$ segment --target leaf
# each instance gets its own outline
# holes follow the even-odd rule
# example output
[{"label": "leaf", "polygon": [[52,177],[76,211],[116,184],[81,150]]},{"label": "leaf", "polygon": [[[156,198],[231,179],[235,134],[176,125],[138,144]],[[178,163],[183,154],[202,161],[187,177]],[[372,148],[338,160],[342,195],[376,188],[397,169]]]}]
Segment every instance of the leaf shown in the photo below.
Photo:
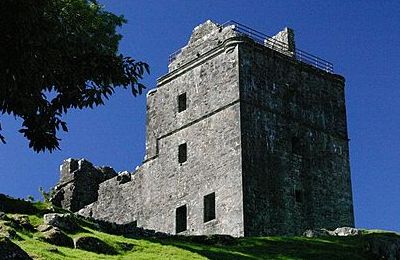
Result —
[{"label": "leaf", "polygon": [[151,74],[150,73],[149,65],[146,63],[144,63],[145,71],[146,69],[147,74]]},{"label": "leaf", "polygon": [[0,141],[4,144],[6,144],[5,137],[4,136],[0,134]]},{"label": "leaf", "polygon": [[68,132],[68,128],[67,127],[66,122],[60,122],[62,128],[64,132]]},{"label": "leaf", "polygon": [[142,90],[147,88],[143,85],[144,84],[138,83],[138,88],[139,94],[142,94]]},{"label": "leaf", "polygon": [[138,93],[138,91],[136,89],[134,85],[132,85],[131,91],[132,89],[132,94],[136,97]]}]

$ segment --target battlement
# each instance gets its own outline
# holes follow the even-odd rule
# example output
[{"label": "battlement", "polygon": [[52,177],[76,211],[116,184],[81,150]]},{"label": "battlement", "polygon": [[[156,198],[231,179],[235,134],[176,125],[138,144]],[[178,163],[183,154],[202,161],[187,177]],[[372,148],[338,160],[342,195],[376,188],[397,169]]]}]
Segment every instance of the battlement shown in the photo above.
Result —
[{"label": "battlement", "polygon": [[293,29],[286,27],[281,31],[272,37],[260,32],[240,23],[233,21],[229,21],[220,25],[209,20],[208,21],[194,28],[192,35],[187,45],[172,53],[169,57],[169,73],[182,65],[200,56],[204,53],[216,47],[229,38],[236,37],[246,37],[261,45],[284,54],[295,59],[296,61],[305,63],[312,66],[330,73],[334,72],[332,63],[307,52],[296,48],[295,43],[294,33]]}]

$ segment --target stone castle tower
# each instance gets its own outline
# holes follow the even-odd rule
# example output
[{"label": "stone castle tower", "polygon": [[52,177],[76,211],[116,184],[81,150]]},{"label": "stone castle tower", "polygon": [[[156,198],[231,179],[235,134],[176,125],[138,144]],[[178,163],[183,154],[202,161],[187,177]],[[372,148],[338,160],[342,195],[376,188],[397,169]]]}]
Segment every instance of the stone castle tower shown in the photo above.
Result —
[{"label": "stone castle tower", "polygon": [[117,176],[99,184],[97,200],[83,208],[79,213],[101,219],[123,223],[136,221],[138,226],[168,233],[191,234],[229,234],[234,236],[279,235],[301,234],[304,230],[312,228],[331,228],[354,225],[344,90],[344,78],[333,73],[331,64],[295,48],[293,31],[287,28],[273,37],[268,37],[243,25],[236,23],[221,25],[208,21],[195,28],[187,45],[170,57],[169,72],[158,80],[158,87],[147,94],[147,122],[146,153],[144,162],[135,172],[124,177]]}]

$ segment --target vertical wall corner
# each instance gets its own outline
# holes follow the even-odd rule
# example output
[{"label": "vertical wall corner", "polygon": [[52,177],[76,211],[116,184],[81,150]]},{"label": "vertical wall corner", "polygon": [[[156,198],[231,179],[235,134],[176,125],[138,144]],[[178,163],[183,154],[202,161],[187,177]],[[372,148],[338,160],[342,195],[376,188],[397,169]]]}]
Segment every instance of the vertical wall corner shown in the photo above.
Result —
[{"label": "vertical wall corner", "polygon": [[294,57],[295,57],[295,53],[296,49],[295,42],[294,30],[288,27],[286,27],[281,31],[277,33],[277,34],[270,38],[266,38],[264,41],[265,46],[275,50],[289,56]]}]

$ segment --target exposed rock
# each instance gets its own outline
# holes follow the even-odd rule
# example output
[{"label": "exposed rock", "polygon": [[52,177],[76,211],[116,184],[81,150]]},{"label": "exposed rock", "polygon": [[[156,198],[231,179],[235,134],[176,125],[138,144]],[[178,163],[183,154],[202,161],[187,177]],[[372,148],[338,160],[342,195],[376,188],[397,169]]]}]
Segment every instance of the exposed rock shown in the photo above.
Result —
[{"label": "exposed rock", "polygon": [[18,235],[14,229],[8,226],[4,223],[0,223],[0,236],[2,236],[11,239],[21,239]]},{"label": "exposed rock", "polygon": [[18,259],[22,260],[27,259],[32,259],[26,252],[22,250],[19,246],[15,244],[7,238],[3,237],[0,237],[0,259],[8,260],[9,259]]},{"label": "exposed rock", "polygon": [[28,216],[24,215],[16,215],[16,216],[9,217],[11,226],[18,229],[24,229],[33,232],[35,229],[30,222]]},{"label": "exposed rock", "polygon": [[40,232],[44,232],[49,230],[53,228],[53,226],[45,224],[41,224],[43,225],[40,225],[35,229]]},{"label": "exposed rock", "polygon": [[141,227],[137,227],[137,223],[136,221],[123,224],[120,224],[97,219],[95,219],[88,217],[80,216],[78,217],[85,220],[86,224],[92,228],[106,233],[118,235],[123,235],[131,237],[168,237],[172,235],[148,229],[145,229]]},{"label": "exposed rock", "polygon": [[361,231],[355,228],[349,227],[339,227],[332,231],[325,229],[312,229],[306,230],[303,234],[303,236],[311,238],[313,237],[317,237],[336,236],[357,236],[361,235]]},{"label": "exposed rock", "polygon": [[67,214],[51,213],[49,214],[45,214],[44,217],[44,224],[54,226],[68,232],[75,232],[80,230],[81,229],[79,225],[78,226],[77,221],[75,218],[72,214]]},{"label": "exposed rock", "polygon": [[117,176],[117,173],[110,167],[94,167],[91,163],[84,159],[78,160],[68,159],[63,162],[60,168],[60,180],[54,189],[54,193],[51,198],[50,201],[55,205],[74,212],[97,200],[99,184],[113,177]]},{"label": "exposed rock", "polygon": [[398,236],[391,236],[393,237],[388,236],[382,237],[375,236],[371,236],[366,238],[366,243],[365,247],[366,251],[367,251],[373,254],[376,259],[396,260],[400,259],[400,237]]},{"label": "exposed rock", "polygon": [[134,248],[134,244],[130,243],[121,242],[117,242],[117,244],[121,250],[125,251],[129,251],[133,249]]},{"label": "exposed rock", "polygon": [[233,237],[229,235],[225,235],[213,234],[215,235],[211,235],[207,236],[206,235],[192,236],[178,236],[176,237],[186,241],[190,241],[196,243],[210,245],[233,245],[237,244],[237,240]]},{"label": "exposed rock", "polygon": [[9,216],[11,217],[5,216],[4,215],[3,220],[0,221],[0,235],[4,236],[11,239],[21,239],[17,234],[15,229],[20,230],[25,230],[31,232],[35,230],[33,226],[31,225],[27,216],[23,216],[17,215],[15,216]]},{"label": "exposed rock", "polygon": [[60,253],[60,251],[56,248],[58,247],[50,247],[52,248],[48,248],[47,251],[54,253]]},{"label": "exposed rock", "polygon": [[80,237],[75,240],[75,247],[76,249],[80,249],[97,253],[108,254],[115,254],[117,253],[115,249],[103,241],[95,237]]},{"label": "exposed rock", "polygon": [[54,245],[68,247],[73,248],[74,244],[73,239],[56,227],[52,227],[49,229],[42,233],[42,237],[39,237],[39,239],[46,242]]},{"label": "exposed rock", "polygon": [[339,236],[357,236],[361,235],[361,231],[355,228],[349,227],[342,227],[335,229],[333,232],[334,235]]},{"label": "exposed rock", "polygon": [[0,211],[0,220],[8,220],[8,218],[6,214],[4,212]]},{"label": "exposed rock", "polygon": [[306,230],[303,234],[303,236],[310,238],[319,237],[323,237],[336,235],[333,232],[326,229],[308,229],[310,230]]}]

